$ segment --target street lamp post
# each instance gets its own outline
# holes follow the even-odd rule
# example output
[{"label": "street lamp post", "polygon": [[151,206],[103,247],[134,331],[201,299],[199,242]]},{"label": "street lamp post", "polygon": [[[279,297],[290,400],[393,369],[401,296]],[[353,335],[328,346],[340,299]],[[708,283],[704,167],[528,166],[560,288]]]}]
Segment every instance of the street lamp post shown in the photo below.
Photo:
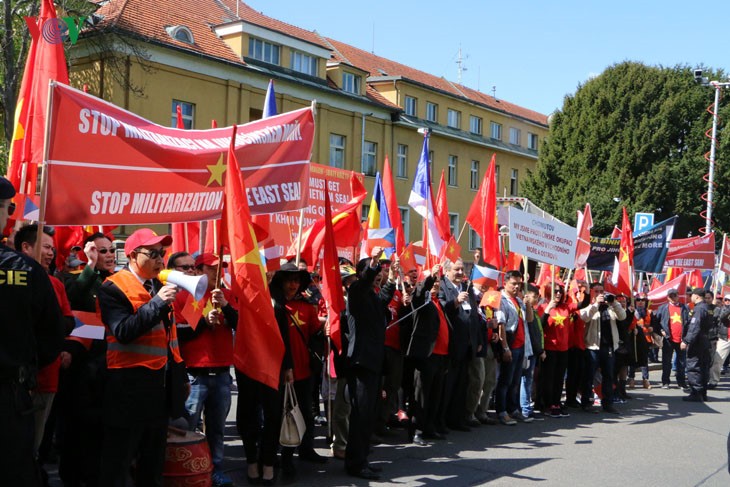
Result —
[{"label": "street lamp post", "polygon": [[711,147],[709,159],[709,168],[707,178],[708,184],[707,199],[706,197],[707,205],[705,215],[705,228],[704,232],[707,236],[712,230],[712,213],[714,202],[714,175],[715,169],[718,116],[720,93],[721,89],[730,86],[730,82],[710,81],[705,77],[703,77],[703,73],[701,69],[696,69],[694,72],[695,81],[699,83],[703,86],[710,86],[714,88],[715,92],[712,114],[713,117],[711,143]]}]

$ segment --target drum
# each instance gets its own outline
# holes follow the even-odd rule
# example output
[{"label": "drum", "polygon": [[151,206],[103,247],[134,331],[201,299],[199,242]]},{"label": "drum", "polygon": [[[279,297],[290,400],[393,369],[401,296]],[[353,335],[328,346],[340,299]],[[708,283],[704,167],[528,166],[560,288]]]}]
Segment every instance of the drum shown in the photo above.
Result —
[{"label": "drum", "polygon": [[211,487],[212,483],[211,475],[213,468],[209,448],[205,436],[199,433],[174,429],[169,429],[165,457],[165,464],[163,474],[165,487]]}]

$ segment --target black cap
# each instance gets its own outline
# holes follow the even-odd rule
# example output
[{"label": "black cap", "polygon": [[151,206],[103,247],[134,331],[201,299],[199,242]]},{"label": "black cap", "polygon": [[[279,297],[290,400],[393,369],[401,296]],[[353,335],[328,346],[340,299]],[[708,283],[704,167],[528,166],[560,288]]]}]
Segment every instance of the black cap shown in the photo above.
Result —
[{"label": "black cap", "polygon": [[16,193],[15,189],[12,184],[9,180],[5,178],[0,176],[0,199],[10,199],[14,197]]}]

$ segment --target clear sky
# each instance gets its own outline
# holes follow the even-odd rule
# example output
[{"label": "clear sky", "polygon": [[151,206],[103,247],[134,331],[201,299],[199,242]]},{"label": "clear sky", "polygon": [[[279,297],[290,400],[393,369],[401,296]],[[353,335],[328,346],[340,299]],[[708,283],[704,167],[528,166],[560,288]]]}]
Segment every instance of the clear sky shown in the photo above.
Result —
[{"label": "clear sky", "polygon": [[[450,1],[376,0],[357,2],[326,0],[245,0],[247,4],[269,16],[357,47],[435,75],[458,81],[457,59],[460,46],[466,69],[462,75],[462,84],[490,94],[496,86],[496,97],[545,114],[562,107],[564,96],[575,92],[579,85],[611,65],[626,60],[669,66],[684,64],[694,67],[700,65],[730,71],[730,1],[696,2],[672,0],[615,0],[611,1],[573,0],[454,0]],[[708,91],[708,104],[712,101]]]}]

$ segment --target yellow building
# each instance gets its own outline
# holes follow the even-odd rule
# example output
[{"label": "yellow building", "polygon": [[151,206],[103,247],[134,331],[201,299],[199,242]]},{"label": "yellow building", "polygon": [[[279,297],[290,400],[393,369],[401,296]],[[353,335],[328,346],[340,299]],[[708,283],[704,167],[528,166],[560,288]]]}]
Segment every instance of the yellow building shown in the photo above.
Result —
[{"label": "yellow building", "polygon": [[[408,210],[407,202],[423,140],[418,128],[431,128],[434,193],[442,170],[446,176],[452,233],[458,234],[492,155],[496,153],[500,195],[519,196],[519,182],[536,163],[539,144],[548,131],[546,116],[323,36],[266,16],[243,3],[227,0],[109,0],[101,3],[93,19],[108,42],[102,55],[92,34],[78,41],[70,55],[72,84],[88,86],[89,92],[159,124],[174,125],[177,105],[181,105],[185,127],[204,129],[214,120],[221,126],[260,119],[268,80],[274,79],[279,112],[306,107],[316,100],[316,129],[312,161],[362,172],[371,190],[376,171],[382,171],[384,158],[389,157],[407,237],[411,240],[421,239],[421,219]],[[478,243],[474,235],[467,231],[460,241],[465,254]]]}]

